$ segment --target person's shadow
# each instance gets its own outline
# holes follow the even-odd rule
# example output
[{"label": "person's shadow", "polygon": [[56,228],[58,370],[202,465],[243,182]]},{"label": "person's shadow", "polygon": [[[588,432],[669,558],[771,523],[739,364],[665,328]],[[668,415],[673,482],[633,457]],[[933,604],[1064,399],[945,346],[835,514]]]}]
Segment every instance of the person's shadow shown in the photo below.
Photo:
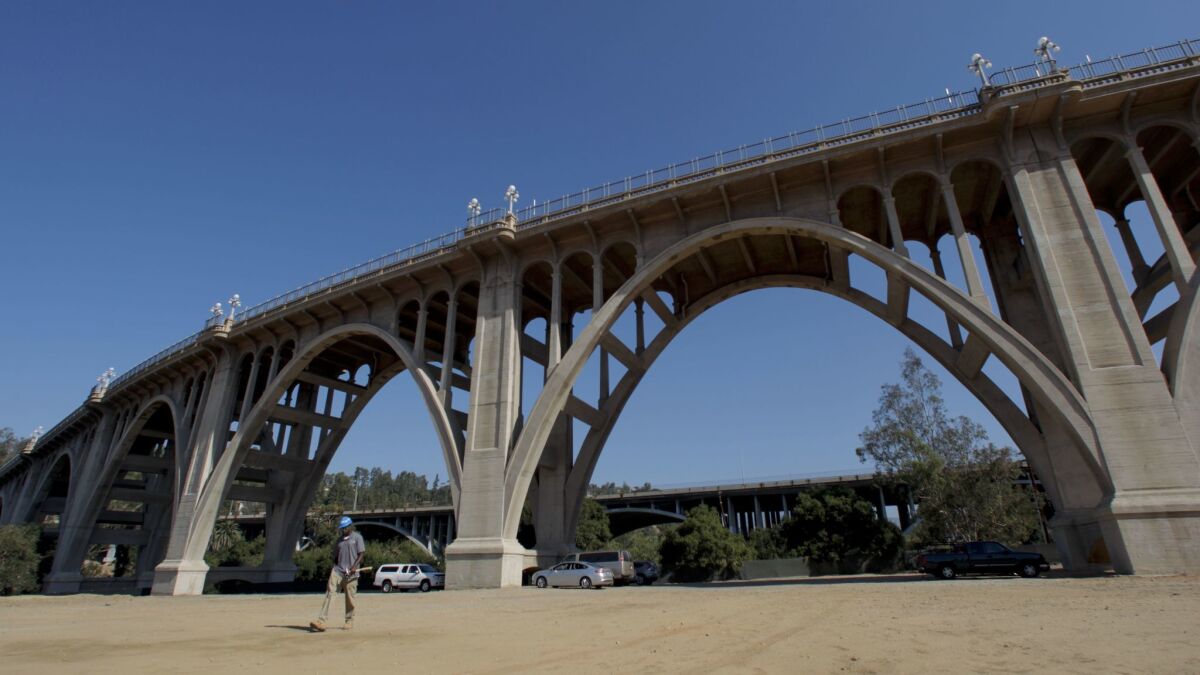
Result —
[{"label": "person's shadow", "polygon": [[286,629],[304,632],[313,632],[309,626],[305,625],[267,625],[263,627],[270,628],[275,628]]}]

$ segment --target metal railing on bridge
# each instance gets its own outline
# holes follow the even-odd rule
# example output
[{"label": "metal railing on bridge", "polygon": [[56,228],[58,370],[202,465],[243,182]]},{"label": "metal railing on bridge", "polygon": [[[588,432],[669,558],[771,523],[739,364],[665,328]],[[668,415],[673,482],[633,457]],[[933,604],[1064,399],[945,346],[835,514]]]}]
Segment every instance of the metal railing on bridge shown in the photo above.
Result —
[{"label": "metal railing on bridge", "polygon": [[[830,147],[973,114],[980,110],[981,90],[976,89],[951,93],[910,104],[742,145],[627,177],[515,210],[518,230],[538,226],[580,213],[721,174],[819,151]],[[350,284],[392,272],[455,249],[462,239],[505,226],[505,208],[494,208],[468,219],[466,226],[331,274],[246,309],[237,315],[238,321],[248,321]],[[991,75],[992,90],[1068,75],[1088,85],[1088,80],[1100,80],[1099,85],[1115,76],[1123,76],[1170,62],[1177,63],[1200,56],[1200,40],[1185,40],[1172,44],[1063,68],[1047,61],[1002,69]],[[110,389],[125,384],[142,372],[196,344],[204,328],[170,346],[121,374],[110,384]],[[224,320],[217,316],[205,323],[205,329],[215,327]]]}]

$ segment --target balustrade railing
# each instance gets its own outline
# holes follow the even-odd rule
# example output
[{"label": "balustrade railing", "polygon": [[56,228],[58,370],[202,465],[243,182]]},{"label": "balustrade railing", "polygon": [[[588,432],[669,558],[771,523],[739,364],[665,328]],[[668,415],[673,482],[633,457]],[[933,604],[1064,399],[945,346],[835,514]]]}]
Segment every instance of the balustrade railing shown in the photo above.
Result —
[{"label": "balustrade railing", "polygon": [[[562,218],[724,172],[817,151],[831,145],[853,141],[868,135],[881,135],[976,112],[980,109],[980,90],[967,90],[927,99],[914,103],[743,145],[602,184],[548,201],[532,203],[514,211],[519,228],[534,227]],[[336,288],[401,268],[453,249],[460,240],[504,225],[507,209],[497,207],[469,218],[466,226],[337,272],[238,312],[237,323],[249,321]],[[993,90],[1064,74],[1084,82],[1145,69],[1159,64],[1197,58],[1200,53],[1200,40],[1186,40],[1176,43],[1059,69],[1051,61],[1001,69],[990,76]],[[203,329],[175,343],[117,377],[109,388],[120,386],[156,364],[187,349],[199,339]],[[225,319],[215,316],[204,325],[207,330]]]}]

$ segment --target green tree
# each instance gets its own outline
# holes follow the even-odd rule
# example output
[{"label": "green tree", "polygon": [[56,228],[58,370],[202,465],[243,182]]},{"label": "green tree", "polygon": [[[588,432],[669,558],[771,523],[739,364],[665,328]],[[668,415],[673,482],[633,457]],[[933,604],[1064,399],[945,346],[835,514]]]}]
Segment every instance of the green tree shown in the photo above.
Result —
[{"label": "green tree", "polygon": [[982,426],[965,417],[950,417],[942,398],[940,381],[909,348],[902,361],[902,383],[884,385],[871,425],[859,435],[863,445],[856,450],[861,462],[873,461],[882,479],[908,484],[919,503],[916,539],[924,543],[992,539],[1017,544],[1026,541],[1037,528],[1037,510],[1029,494],[1014,485],[1020,470],[1009,449],[991,445]]},{"label": "green tree", "polygon": [[38,577],[38,569],[41,559],[38,550],[39,528],[35,525],[0,525],[0,595],[38,591],[39,586]]},{"label": "green tree", "polygon": [[603,548],[628,551],[635,561],[645,560],[660,564],[660,548],[668,532],[675,528],[675,525],[652,525],[626,533],[615,538]]},{"label": "green tree", "polygon": [[581,511],[576,531],[576,547],[582,551],[602,550],[612,538],[609,518],[606,510],[600,503],[592,499],[585,499]]},{"label": "green tree", "polygon": [[755,529],[748,538],[748,544],[753,552],[753,560],[770,560],[791,557],[788,551],[787,541],[783,534],[781,527],[777,526]]},{"label": "green tree", "polygon": [[781,534],[791,555],[819,563],[864,562],[884,556],[891,558],[898,553],[899,532],[891,523],[880,520],[873,505],[846,488],[831,488],[797,495],[797,503],[789,517],[780,526]]},{"label": "green tree", "polygon": [[0,466],[18,454],[28,439],[18,438],[10,427],[2,427],[0,430]]},{"label": "green tree", "polygon": [[718,512],[710,506],[702,505],[689,510],[685,521],[665,536],[660,550],[662,567],[675,581],[694,582],[733,578],[740,572],[743,562],[752,556],[752,550],[742,537],[729,531],[722,523]]}]

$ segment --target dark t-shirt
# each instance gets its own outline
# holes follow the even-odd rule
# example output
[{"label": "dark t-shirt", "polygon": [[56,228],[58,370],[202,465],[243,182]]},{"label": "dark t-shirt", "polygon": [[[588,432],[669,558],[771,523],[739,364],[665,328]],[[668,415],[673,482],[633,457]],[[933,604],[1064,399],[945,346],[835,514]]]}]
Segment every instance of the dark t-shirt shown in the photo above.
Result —
[{"label": "dark t-shirt", "polygon": [[358,557],[365,549],[365,544],[361,535],[357,532],[353,532],[338,541],[336,545],[336,568],[338,572],[344,575],[348,575],[358,559]]}]

